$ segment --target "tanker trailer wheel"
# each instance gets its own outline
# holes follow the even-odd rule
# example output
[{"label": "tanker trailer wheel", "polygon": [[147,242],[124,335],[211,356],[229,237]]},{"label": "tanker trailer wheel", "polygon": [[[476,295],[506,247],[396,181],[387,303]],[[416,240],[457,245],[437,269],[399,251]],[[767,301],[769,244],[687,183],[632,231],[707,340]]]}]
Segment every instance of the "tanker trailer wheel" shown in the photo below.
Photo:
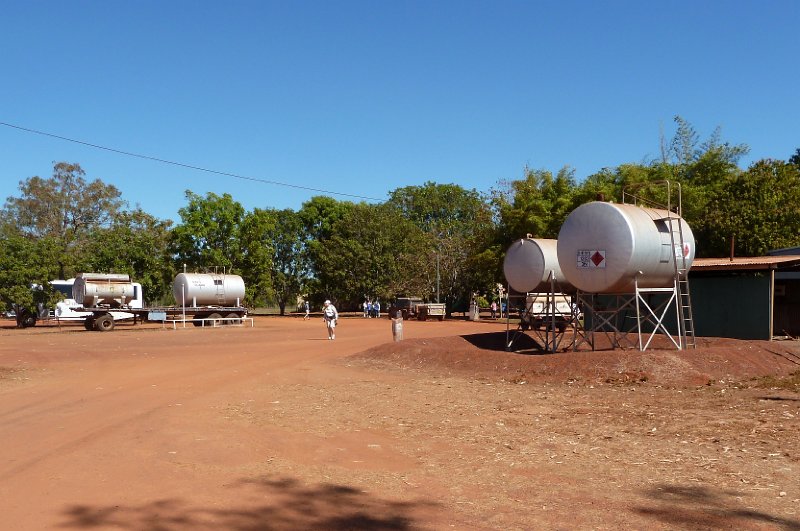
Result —
[{"label": "tanker trailer wheel", "polygon": [[224,323],[220,321],[218,321],[222,319],[222,315],[218,313],[214,312],[216,313],[212,313],[206,318],[212,320],[206,325],[210,324],[213,327],[219,326]]},{"label": "tanker trailer wheel", "polygon": [[241,316],[236,313],[232,312],[227,314],[225,323],[223,324],[233,325],[237,325],[241,324]]},{"label": "tanker trailer wheel", "polygon": [[26,328],[35,326],[37,321],[36,316],[31,311],[27,309],[23,309],[20,314],[18,318],[18,325],[22,328]]},{"label": "tanker trailer wheel", "polygon": [[114,330],[114,318],[110,315],[106,314],[102,315],[94,320],[94,326],[97,331],[106,332]]},{"label": "tanker trailer wheel", "polygon": [[95,321],[93,316],[89,317],[87,317],[84,321],[84,328],[89,331],[94,330],[94,327]]},{"label": "tanker trailer wheel", "polygon": [[438,319],[440,322],[445,320],[445,315],[440,315],[438,318]]}]

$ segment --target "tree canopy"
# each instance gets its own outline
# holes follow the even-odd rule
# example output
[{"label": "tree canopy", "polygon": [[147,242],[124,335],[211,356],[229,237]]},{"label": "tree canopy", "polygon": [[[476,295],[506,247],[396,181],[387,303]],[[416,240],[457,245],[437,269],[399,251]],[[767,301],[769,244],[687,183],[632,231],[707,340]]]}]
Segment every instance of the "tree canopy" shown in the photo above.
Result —
[{"label": "tree canopy", "polygon": [[80,247],[91,235],[93,230],[107,225],[124,204],[118,189],[97,179],[86,183],[84,171],[78,163],[59,162],[54,165],[52,177],[45,179],[35,176],[20,182],[21,197],[8,197],[2,213],[4,220],[24,235],[34,238],[49,238],[60,250],[57,257],[60,277],[73,273],[71,267],[75,260],[75,254],[80,252]]}]

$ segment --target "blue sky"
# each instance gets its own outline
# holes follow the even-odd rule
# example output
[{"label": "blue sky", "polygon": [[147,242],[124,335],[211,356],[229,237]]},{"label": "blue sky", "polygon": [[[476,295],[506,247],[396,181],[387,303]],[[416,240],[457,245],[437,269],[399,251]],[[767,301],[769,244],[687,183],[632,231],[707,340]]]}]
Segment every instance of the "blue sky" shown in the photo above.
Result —
[{"label": "blue sky", "polygon": [[428,182],[454,183],[483,192],[523,175],[524,167],[554,171],[570,165],[580,180],[604,167],[659,158],[659,136],[672,137],[675,114],[688,120],[704,140],[719,126],[724,141],[751,146],[742,167],[762,158],[787,159],[800,145],[798,1],[760,1],[431,1],[146,1],[4,2],[0,36],[0,122],[116,149],[255,179],[238,179],[101,150],[0,125],[0,199],[19,195],[18,182],[34,175],[50,178],[54,161],[80,162],[89,179],[99,178],[120,188],[123,199],[158,217],[179,220],[178,209],[186,204],[183,191],[229,193],[246,208],[298,208],[321,190],[341,193],[337,199],[383,201],[392,189]]}]

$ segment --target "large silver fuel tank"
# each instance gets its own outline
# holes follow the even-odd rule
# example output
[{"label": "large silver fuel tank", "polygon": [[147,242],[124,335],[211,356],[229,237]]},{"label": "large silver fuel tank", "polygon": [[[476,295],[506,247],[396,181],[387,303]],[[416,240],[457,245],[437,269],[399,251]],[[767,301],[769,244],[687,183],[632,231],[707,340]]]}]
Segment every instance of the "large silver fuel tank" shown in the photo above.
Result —
[{"label": "large silver fuel tank", "polygon": [[205,306],[240,306],[245,296],[245,285],[243,279],[239,275],[203,273],[180,273],[175,277],[172,287],[172,292],[176,302],[180,306],[192,307]]},{"label": "large silver fuel tank", "polygon": [[76,277],[72,287],[72,298],[80,305],[87,307],[94,307],[100,305],[105,305],[116,307],[127,305],[136,298],[135,288],[128,274],[122,274],[79,273]]},{"label": "large silver fuel tank", "polygon": [[[581,205],[568,216],[561,228],[558,238],[557,250],[558,260],[562,271],[568,281],[580,290],[591,293],[631,293],[635,291],[634,281],[638,276],[638,284],[640,288],[672,287],[674,279],[676,258],[680,267],[688,270],[695,257],[695,240],[691,229],[683,219],[665,210],[646,208],[628,204],[619,204],[595,201]],[[683,245],[678,230],[679,222],[682,233]]]},{"label": "large silver fuel tank", "polygon": [[508,249],[504,258],[503,269],[506,280],[511,288],[520,293],[548,292],[552,289],[549,281],[551,270],[557,282],[558,292],[570,288],[563,275],[558,261],[557,248],[557,241],[553,239],[536,239],[527,237],[514,242]]}]

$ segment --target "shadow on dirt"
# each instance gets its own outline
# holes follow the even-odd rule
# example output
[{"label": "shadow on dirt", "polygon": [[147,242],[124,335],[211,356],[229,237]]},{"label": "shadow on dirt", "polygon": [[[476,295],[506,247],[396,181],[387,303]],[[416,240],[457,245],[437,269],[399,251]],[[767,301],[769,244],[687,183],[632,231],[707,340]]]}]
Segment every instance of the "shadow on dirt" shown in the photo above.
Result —
[{"label": "shadow on dirt", "polygon": [[[162,530],[189,529],[193,530],[216,529],[247,531],[283,529],[378,530],[404,530],[414,528],[415,524],[409,513],[434,508],[436,504],[429,502],[399,502],[377,499],[349,486],[322,484],[310,487],[303,485],[295,479],[262,477],[255,479],[244,479],[227,487],[240,490],[241,505],[222,508],[192,506],[189,502],[179,499],[163,499],[136,506],[115,505],[111,506],[74,505],[64,510],[66,519],[60,526],[65,528],[140,529]],[[247,504],[247,500],[254,500],[253,504]]]},{"label": "shadow on dirt", "polygon": [[800,520],[777,517],[758,511],[742,507],[736,498],[743,495],[739,492],[714,492],[706,487],[662,485],[644,493],[658,504],[650,507],[635,507],[634,511],[644,516],[651,517],[672,527],[694,529],[734,529],[767,524],[786,530],[800,531]]},{"label": "shadow on dirt", "polygon": [[[488,333],[463,335],[462,338],[476,347],[483,350],[499,351],[517,354],[544,355],[552,353],[543,351],[540,344],[530,335],[523,333],[515,334],[513,332],[507,336],[506,332],[494,332]],[[506,350],[507,338],[513,340],[510,350]]]},{"label": "shadow on dirt", "polygon": [[772,401],[783,401],[796,402],[800,402],[800,398],[791,397],[777,396],[757,396],[756,398],[757,400]]}]

